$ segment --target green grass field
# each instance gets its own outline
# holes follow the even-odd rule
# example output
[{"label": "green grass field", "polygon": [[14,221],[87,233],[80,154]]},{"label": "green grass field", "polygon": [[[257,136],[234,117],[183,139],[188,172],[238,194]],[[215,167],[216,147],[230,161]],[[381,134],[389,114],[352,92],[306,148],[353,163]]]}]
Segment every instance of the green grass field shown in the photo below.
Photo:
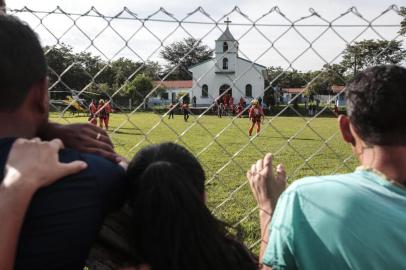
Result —
[{"label": "green grass field", "polygon": [[[257,211],[252,211],[255,206],[245,175],[246,171],[254,161],[262,157],[268,152],[274,153],[275,164],[281,162],[285,164],[290,182],[305,176],[321,174],[341,173],[353,170],[357,164],[351,153],[349,146],[345,145],[338,133],[336,118],[322,118],[313,120],[296,117],[290,117],[266,118],[271,123],[263,125],[263,130],[259,137],[247,138],[247,131],[250,123],[247,118],[236,119],[233,123],[229,117],[205,116],[197,120],[192,116],[187,123],[183,121],[183,116],[176,114],[174,120],[165,118],[161,120],[160,116],[152,113],[137,113],[128,117],[124,114],[111,114],[110,132],[118,153],[130,158],[141,148],[149,144],[167,141],[175,141],[185,146],[199,158],[206,172],[207,178],[208,204],[216,215],[230,224],[236,225],[240,231],[239,237],[245,241],[248,246],[252,246],[260,237]],[[87,122],[87,117],[71,116],[68,112],[63,119],[56,114],[51,114],[51,120],[62,123],[83,123]],[[252,247],[257,251],[257,244]]]}]

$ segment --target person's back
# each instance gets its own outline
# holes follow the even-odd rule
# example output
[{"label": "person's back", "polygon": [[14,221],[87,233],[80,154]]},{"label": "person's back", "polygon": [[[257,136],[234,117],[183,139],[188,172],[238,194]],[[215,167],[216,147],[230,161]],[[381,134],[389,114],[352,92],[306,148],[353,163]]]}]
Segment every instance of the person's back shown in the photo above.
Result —
[{"label": "person's back", "polygon": [[[98,233],[105,216],[113,210],[118,209],[123,202],[126,189],[124,170],[119,166],[103,158],[90,154],[86,154],[68,149],[60,151],[60,161],[66,163],[76,160],[83,160],[88,164],[88,168],[81,173],[67,177],[45,188],[39,190],[34,197],[27,212],[20,235],[15,265],[15,269],[82,269],[88,253]],[[10,138],[2,138],[0,142],[0,170],[3,171],[5,161],[14,139]]]},{"label": "person's back", "polygon": [[311,177],[296,181],[280,196],[269,228],[270,236],[263,260],[264,264],[276,269],[406,269],[405,249],[406,245],[406,158],[406,123],[402,116],[406,115],[406,69],[398,66],[378,66],[364,71],[346,86],[347,116],[340,115],[339,119],[340,129],[344,140],[350,144],[361,165],[355,172],[342,175],[320,176]]},{"label": "person's back", "polygon": [[[66,149],[60,152],[60,161],[65,162],[76,160],[84,160],[88,165],[87,169],[80,173],[66,178],[38,191],[33,198],[27,213],[20,235],[15,265],[15,269],[54,269],[79,270],[83,269],[87,255],[101,225],[103,219],[107,213],[121,204],[125,197],[126,184],[124,170],[116,164],[97,156]],[[4,165],[13,141],[18,137],[31,139],[44,131],[48,124],[48,112],[49,108],[46,60],[41,46],[34,32],[25,24],[12,16],[0,16],[0,121],[4,124],[0,130],[0,173],[4,172]],[[101,134],[99,133],[95,139],[99,141]]]},{"label": "person's back", "polygon": [[[280,246],[272,245],[265,253],[264,263],[272,265],[274,269],[323,269],[405,269],[406,265],[404,250],[406,239],[406,189],[391,183],[378,173],[371,170],[359,169],[353,173],[340,175],[317,177],[310,177],[294,182],[281,196],[278,202],[276,211],[286,212],[285,214],[274,217],[272,221],[270,243],[278,243],[285,242],[290,244],[289,250],[281,251]],[[284,224],[290,224],[284,229]],[[273,230],[281,233],[272,233]]]}]

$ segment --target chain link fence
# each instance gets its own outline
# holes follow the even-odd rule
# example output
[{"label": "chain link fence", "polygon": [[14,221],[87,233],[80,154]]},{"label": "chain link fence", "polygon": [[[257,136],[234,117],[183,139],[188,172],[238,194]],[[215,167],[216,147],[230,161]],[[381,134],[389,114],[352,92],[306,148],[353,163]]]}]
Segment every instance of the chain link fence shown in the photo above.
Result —
[{"label": "chain link fence", "polygon": [[[333,65],[341,62],[348,46],[365,39],[373,39],[387,41],[403,41],[404,37],[398,34],[401,19],[398,6],[392,5],[369,20],[353,7],[333,18],[326,18],[313,9],[303,11],[304,17],[291,19],[275,6],[258,18],[251,18],[236,7],[216,20],[201,7],[181,18],[174,15],[162,8],[148,17],[141,17],[127,8],[114,15],[104,15],[94,7],[82,13],[70,13],[59,7],[49,11],[33,10],[29,8],[15,9],[10,8],[6,11],[28,22],[38,34],[44,46],[48,60],[55,56],[55,50],[76,54],[76,59],[59,58],[49,65],[51,120],[64,123],[88,122],[88,104],[91,99],[109,99],[113,108],[109,132],[118,152],[130,158],[143,146],[169,140],[182,144],[199,158],[207,174],[208,204],[214,213],[235,227],[239,236],[252,249],[257,250],[260,239],[256,208],[244,175],[252,162],[272,151],[276,161],[285,163],[290,181],[308,175],[330,174],[354,170],[356,162],[350,151],[340,140],[335,118],[341,104],[343,87],[348,79],[344,74],[355,73],[363,55],[354,55],[353,67],[347,73],[337,72]],[[175,75],[185,71],[182,62],[193,55],[195,49],[203,43],[212,47],[216,39],[224,33],[227,27],[235,37],[234,44],[238,49],[238,57],[245,60],[244,68],[237,65],[238,72],[219,74],[216,69],[223,67],[228,48],[212,60],[214,64],[192,79],[191,86],[174,89],[168,88],[166,82],[174,80]],[[240,85],[247,84],[250,77],[264,77],[263,87],[255,88],[256,97],[262,97],[266,113],[261,132],[252,136],[248,135],[249,120],[246,115],[249,106],[244,106],[241,111],[242,117],[233,112],[221,118],[216,115],[216,99],[222,100],[230,89],[237,105],[240,96],[249,104],[248,90]],[[175,119],[167,119],[172,110],[177,113],[180,102],[202,94],[203,82],[215,73],[215,79],[227,85],[226,89],[208,89],[205,105],[201,103],[190,109],[192,113],[188,122],[184,122],[182,116],[175,115]],[[160,52],[167,46],[185,38],[192,38],[196,41],[188,52],[180,56],[177,64],[170,66],[162,58]],[[302,88],[281,87],[281,81],[292,75],[295,70],[318,70],[319,72],[302,83]],[[155,82],[148,92],[135,91],[132,101],[126,93],[137,75],[149,73]],[[109,71],[119,59],[124,67],[127,59],[137,64],[115,85],[107,83]],[[327,74],[334,75],[336,86],[325,84],[324,95],[311,92]],[[257,62],[267,67],[280,66],[276,72],[264,75],[264,70]],[[309,109],[310,101],[308,95],[319,101]],[[166,68],[147,71],[154,64]],[[384,54],[390,49],[387,45],[376,56]],[[178,106],[167,107],[168,102],[178,102]],[[161,97],[172,94],[168,100]],[[81,80],[82,84],[72,84]]]}]

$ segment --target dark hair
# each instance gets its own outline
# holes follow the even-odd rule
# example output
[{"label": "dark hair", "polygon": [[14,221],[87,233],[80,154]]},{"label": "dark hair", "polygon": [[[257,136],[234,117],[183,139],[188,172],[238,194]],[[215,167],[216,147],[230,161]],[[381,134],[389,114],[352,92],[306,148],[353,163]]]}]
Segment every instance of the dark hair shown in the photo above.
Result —
[{"label": "dark hair", "polygon": [[254,259],[244,246],[229,235],[224,224],[213,216],[204,201],[204,172],[200,164],[194,156],[183,147],[172,143],[164,143],[145,148],[138,153],[129,165],[128,172],[132,185],[130,202],[133,212],[134,225],[133,229],[135,252],[139,256],[155,270],[165,269],[172,270],[192,269],[196,270],[211,269],[257,269]]},{"label": "dark hair", "polygon": [[5,15],[0,17],[0,107],[0,111],[14,111],[22,104],[27,95],[31,85],[37,81],[45,78],[47,73],[47,66],[44,54],[38,38],[31,28],[26,24],[22,22],[17,18],[12,16]]},{"label": "dark hair", "polygon": [[347,113],[351,122],[359,135],[367,144],[374,145],[393,145],[406,144],[406,69],[402,67],[394,65],[383,65],[370,68],[358,74],[346,87],[346,92]]}]

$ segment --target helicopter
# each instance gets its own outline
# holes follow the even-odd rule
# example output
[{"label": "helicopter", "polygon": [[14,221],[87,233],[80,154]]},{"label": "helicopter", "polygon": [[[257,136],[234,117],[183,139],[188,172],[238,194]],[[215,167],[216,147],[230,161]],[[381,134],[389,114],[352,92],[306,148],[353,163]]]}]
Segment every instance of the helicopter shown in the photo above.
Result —
[{"label": "helicopter", "polygon": [[69,93],[65,97],[65,99],[50,99],[49,102],[50,106],[55,110],[63,114],[67,111],[71,112],[72,114],[81,113],[87,114],[89,104],[83,96],[89,97],[88,99],[93,99],[89,96],[100,96],[100,94],[84,91],[78,91],[73,89],[69,91],[50,91],[50,94],[55,93]]}]

